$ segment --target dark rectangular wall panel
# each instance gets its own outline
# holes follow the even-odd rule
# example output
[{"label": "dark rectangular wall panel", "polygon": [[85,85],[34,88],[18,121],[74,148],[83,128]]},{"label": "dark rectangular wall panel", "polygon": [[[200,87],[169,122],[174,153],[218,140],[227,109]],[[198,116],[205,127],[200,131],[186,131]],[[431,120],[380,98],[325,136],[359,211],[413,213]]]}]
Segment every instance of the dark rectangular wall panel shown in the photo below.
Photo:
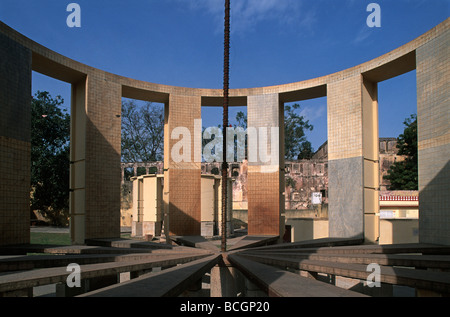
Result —
[{"label": "dark rectangular wall panel", "polygon": [[23,244],[30,243],[30,197],[31,123],[31,51],[0,33],[0,245]]}]

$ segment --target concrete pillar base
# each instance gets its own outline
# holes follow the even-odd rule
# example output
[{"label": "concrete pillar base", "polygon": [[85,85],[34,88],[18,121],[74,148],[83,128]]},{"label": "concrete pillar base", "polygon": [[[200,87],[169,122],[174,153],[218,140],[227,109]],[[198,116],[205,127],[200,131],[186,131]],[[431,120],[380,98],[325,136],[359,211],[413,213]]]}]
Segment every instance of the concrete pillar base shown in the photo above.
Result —
[{"label": "concrete pillar base", "polygon": [[235,297],[242,296],[245,289],[245,285],[244,278],[240,272],[230,264],[222,260],[220,263],[211,269],[211,283],[210,281],[211,292],[210,297]]}]

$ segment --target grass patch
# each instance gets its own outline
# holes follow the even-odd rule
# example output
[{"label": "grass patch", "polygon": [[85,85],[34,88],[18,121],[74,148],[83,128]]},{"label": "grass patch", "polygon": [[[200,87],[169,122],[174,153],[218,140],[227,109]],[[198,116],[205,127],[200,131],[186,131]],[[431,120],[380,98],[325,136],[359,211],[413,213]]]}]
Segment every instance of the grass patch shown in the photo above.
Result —
[{"label": "grass patch", "polygon": [[[71,245],[72,243],[71,242],[70,233],[52,233],[34,232],[30,232],[30,243],[32,244],[51,245]],[[122,235],[121,233],[121,238],[128,239],[132,238],[130,233],[123,233]]]},{"label": "grass patch", "polygon": [[30,240],[31,244],[55,245],[71,245],[70,233],[48,233],[34,232],[30,232]]}]

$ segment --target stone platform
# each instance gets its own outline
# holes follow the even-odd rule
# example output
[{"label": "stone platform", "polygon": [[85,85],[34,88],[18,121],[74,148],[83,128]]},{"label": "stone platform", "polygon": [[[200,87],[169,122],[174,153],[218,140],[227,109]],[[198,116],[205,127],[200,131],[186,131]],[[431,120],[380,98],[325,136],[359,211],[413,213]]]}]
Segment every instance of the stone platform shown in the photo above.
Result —
[{"label": "stone platform", "polygon": [[[0,295],[5,296],[32,296],[32,289],[39,286],[55,284],[64,290],[61,294],[66,296],[103,297],[144,297],[179,296],[183,294],[193,294],[191,290],[199,288],[199,283],[207,274],[210,278],[211,295],[224,294],[228,296],[250,296],[249,285],[256,285],[258,295],[282,297],[330,297],[391,296],[393,287],[398,286],[410,288],[416,296],[438,296],[450,294],[450,246],[427,244],[365,245],[358,239],[327,238],[293,243],[277,243],[278,236],[245,236],[228,239],[227,252],[220,252],[220,240],[210,240],[197,236],[171,237],[172,244],[124,239],[91,239],[83,246],[59,246],[25,245],[0,248]],[[76,290],[67,289],[66,283],[69,273],[66,267],[73,262],[80,265],[80,276],[84,286]],[[379,266],[378,279],[380,286],[369,289],[367,283],[372,272],[368,268],[372,263]],[[226,283],[234,286],[223,289]]]}]

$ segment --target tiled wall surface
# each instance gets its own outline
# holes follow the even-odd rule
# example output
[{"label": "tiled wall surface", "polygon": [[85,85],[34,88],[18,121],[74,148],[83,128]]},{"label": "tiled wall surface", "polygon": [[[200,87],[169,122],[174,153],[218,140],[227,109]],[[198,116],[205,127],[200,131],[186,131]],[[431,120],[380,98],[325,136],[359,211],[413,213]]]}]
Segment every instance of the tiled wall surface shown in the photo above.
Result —
[{"label": "tiled wall surface", "polygon": [[362,80],[362,75],[357,75],[332,83],[328,85],[327,97],[328,107],[328,164],[329,182],[328,186],[329,194],[329,207],[330,237],[363,237],[363,215],[364,211],[363,190],[363,173],[362,114],[361,96]]},{"label": "tiled wall surface", "polygon": [[417,49],[417,64],[418,126],[419,172],[419,236],[420,242],[428,243],[449,244],[450,236],[450,132],[449,124],[450,120],[450,96],[449,92],[450,80],[450,32],[448,28],[443,34],[423,45]]},{"label": "tiled wall surface", "polygon": [[[165,187],[164,191],[168,193],[168,205],[170,235],[200,235],[201,225],[201,162],[196,162],[195,152],[196,146],[195,142],[202,141],[195,139],[195,119],[201,119],[201,98],[193,96],[183,96],[171,95],[167,106],[166,113],[168,112],[168,124],[165,136],[165,153],[169,152],[169,157],[165,162],[168,167],[168,176],[165,180]],[[185,153],[182,151],[190,151],[190,155],[181,161],[170,155],[175,146],[178,152],[172,154]],[[172,135],[175,129],[182,128],[181,133],[185,127],[190,134],[176,135]]]},{"label": "tiled wall surface", "polygon": [[120,117],[121,109],[121,86],[106,80],[93,74],[87,78],[87,110],[86,133],[86,185],[86,239],[93,238],[107,238],[120,236],[120,181],[121,173],[120,169],[121,137],[121,121]]},{"label": "tiled wall surface", "polygon": [[31,110],[31,51],[0,33],[0,245],[19,244],[29,243],[30,209],[30,189],[31,133]]},{"label": "tiled wall surface", "polygon": [[[258,132],[258,136],[254,138],[249,137],[249,157],[255,157],[254,162],[250,159],[248,165],[248,231],[249,235],[280,235],[280,218],[282,209],[284,206],[284,195],[282,204],[280,200],[281,190],[284,191],[283,183],[280,183],[280,157],[279,153],[283,151],[281,138],[282,134],[283,124],[280,120],[280,106],[278,94],[270,94],[268,95],[254,96],[248,97],[247,115],[248,117],[248,128],[255,128]],[[272,151],[276,151],[276,159],[273,155],[269,161],[259,155],[264,151],[268,154],[272,154]],[[259,141],[262,136],[259,131],[267,132],[267,142],[264,147]],[[278,135],[277,139],[272,139],[271,131],[272,127],[278,130]],[[256,157],[254,152],[259,152]],[[266,128],[265,130],[258,130],[261,128]]]}]

